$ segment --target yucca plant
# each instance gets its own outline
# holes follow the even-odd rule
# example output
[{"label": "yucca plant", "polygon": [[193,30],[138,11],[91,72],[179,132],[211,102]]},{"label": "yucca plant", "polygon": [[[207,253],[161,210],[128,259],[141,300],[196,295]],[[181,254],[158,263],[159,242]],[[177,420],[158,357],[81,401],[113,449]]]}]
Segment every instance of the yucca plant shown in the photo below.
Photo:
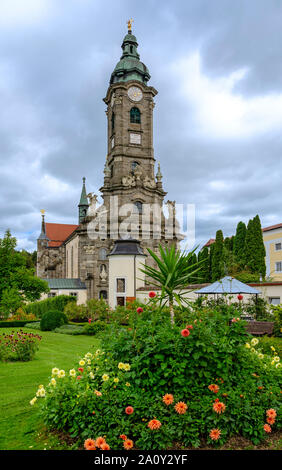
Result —
[{"label": "yucca plant", "polygon": [[148,248],[147,249],[149,253],[155,261],[158,267],[156,268],[143,264],[144,268],[140,270],[151,279],[150,284],[161,289],[161,301],[168,302],[170,312],[171,322],[174,325],[174,309],[173,305],[175,300],[181,307],[183,301],[188,302],[183,296],[190,291],[182,292],[186,289],[188,284],[196,278],[195,274],[200,268],[200,262],[190,264],[196,248],[190,252],[177,250],[174,244],[169,247],[163,248],[160,244],[159,246],[160,258],[153,251]]}]

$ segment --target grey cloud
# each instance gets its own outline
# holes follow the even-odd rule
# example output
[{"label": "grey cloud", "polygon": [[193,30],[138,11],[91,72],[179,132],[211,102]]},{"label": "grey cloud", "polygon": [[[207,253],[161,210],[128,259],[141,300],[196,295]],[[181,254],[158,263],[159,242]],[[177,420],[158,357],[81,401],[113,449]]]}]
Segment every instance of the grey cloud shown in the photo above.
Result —
[{"label": "grey cloud", "polygon": [[[223,0],[159,1],[89,2],[64,1],[54,3],[50,15],[31,25],[0,30],[0,70],[10,71],[0,77],[0,96],[5,109],[0,118],[0,236],[8,226],[21,238],[28,240],[28,246],[34,242],[40,229],[39,209],[46,208],[48,222],[76,223],[82,176],[87,176],[87,191],[96,191],[103,183],[103,169],[106,152],[106,123],[105,106],[102,100],[106,93],[111,73],[121,55],[121,43],[126,31],[126,20],[133,15],[135,21],[133,27],[138,40],[141,59],[148,67],[152,77],[149,83],[160,91],[156,98],[154,134],[156,160],[160,161],[168,198],[179,203],[196,203],[196,234],[198,240],[213,237],[218,228],[222,228],[226,235],[234,233],[239,219],[247,220],[259,212],[264,225],[281,222],[280,194],[281,156],[282,147],[280,135],[275,131],[251,138],[217,139],[204,135],[198,136],[194,109],[183,100],[179,88],[183,77],[171,74],[172,64],[196,51],[200,50],[203,72],[210,77],[224,76],[245,66],[250,71],[236,86],[235,92],[250,97],[259,94],[282,93],[281,48],[281,5],[273,0],[259,0],[228,2]],[[62,191],[61,196],[50,187],[47,192],[39,183],[44,175],[56,179],[60,185],[68,185],[69,191]],[[224,181],[228,187],[216,190],[209,184],[213,181]],[[220,205],[221,211],[212,215],[205,209],[211,204]]]}]

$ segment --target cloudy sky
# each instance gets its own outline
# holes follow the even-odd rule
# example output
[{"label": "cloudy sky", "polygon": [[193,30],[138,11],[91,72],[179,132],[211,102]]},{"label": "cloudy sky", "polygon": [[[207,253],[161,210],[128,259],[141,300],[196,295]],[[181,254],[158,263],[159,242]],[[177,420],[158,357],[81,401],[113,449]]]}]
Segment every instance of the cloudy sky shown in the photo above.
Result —
[{"label": "cloudy sky", "polygon": [[168,198],[182,204],[196,204],[196,236],[198,244],[215,236],[216,229],[222,228],[225,237],[233,234],[240,219],[246,222],[259,213],[263,227],[282,222],[281,174],[282,170],[282,4],[280,0],[121,0],[0,0],[0,160],[0,238],[9,227],[18,240],[18,248],[36,249],[36,239],[40,232],[40,209],[46,209],[46,222],[77,223],[77,206],[80,196],[82,176],[86,176],[87,191],[96,192],[103,182],[103,170],[106,153],[106,118],[104,101],[110,76],[121,55],[121,43],[127,31],[126,21],[133,16],[133,32],[137,37],[141,59],[148,66],[151,76],[149,84],[158,90],[154,112],[154,144],[156,161],[160,161]]}]

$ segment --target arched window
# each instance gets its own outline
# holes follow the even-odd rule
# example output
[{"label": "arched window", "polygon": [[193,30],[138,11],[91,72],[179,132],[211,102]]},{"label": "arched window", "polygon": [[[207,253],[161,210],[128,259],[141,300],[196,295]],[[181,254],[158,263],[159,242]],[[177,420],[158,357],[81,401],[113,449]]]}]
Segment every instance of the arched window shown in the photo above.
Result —
[{"label": "arched window", "polygon": [[134,173],[134,172],[139,165],[139,163],[135,161],[134,160],[131,164],[131,169],[133,173]]},{"label": "arched window", "polygon": [[135,203],[134,201],[134,206],[135,212],[140,213],[138,214],[142,214],[142,202],[140,201],[136,201]]},{"label": "arched window", "polygon": [[132,107],[130,111],[130,122],[133,123],[141,123],[141,115],[140,110],[136,107]]},{"label": "arched window", "polygon": [[112,112],[111,121],[112,132],[114,131],[115,125],[115,114],[116,113]]},{"label": "arched window", "polygon": [[101,299],[107,300],[107,291],[103,290],[101,292],[100,290],[99,297]]},{"label": "arched window", "polygon": [[100,248],[99,253],[99,260],[107,260],[107,250],[104,248]]}]

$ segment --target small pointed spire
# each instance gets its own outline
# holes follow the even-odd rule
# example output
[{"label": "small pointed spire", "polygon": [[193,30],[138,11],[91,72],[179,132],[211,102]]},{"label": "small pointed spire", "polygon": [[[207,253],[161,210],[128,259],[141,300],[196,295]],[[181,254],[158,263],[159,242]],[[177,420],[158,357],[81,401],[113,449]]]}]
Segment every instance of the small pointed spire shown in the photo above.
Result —
[{"label": "small pointed spire", "polygon": [[83,177],[83,184],[81,194],[79,205],[79,206],[84,205],[88,205],[88,203],[86,189],[85,183],[86,179],[87,178]]},{"label": "small pointed spire", "polygon": [[83,177],[83,182],[80,200],[78,207],[79,209],[79,224],[81,223],[86,216],[89,205],[88,198],[87,200],[87,195],[85,183],[86,179],[87,178]]},{"label": "small pointed spire", "polygon": [[41,227],[41,233],[39,237],[40,240],[49,240],[46,234],[45,217],[45,210],[41,209],[43,210],[40,210],[42,216]]}]

